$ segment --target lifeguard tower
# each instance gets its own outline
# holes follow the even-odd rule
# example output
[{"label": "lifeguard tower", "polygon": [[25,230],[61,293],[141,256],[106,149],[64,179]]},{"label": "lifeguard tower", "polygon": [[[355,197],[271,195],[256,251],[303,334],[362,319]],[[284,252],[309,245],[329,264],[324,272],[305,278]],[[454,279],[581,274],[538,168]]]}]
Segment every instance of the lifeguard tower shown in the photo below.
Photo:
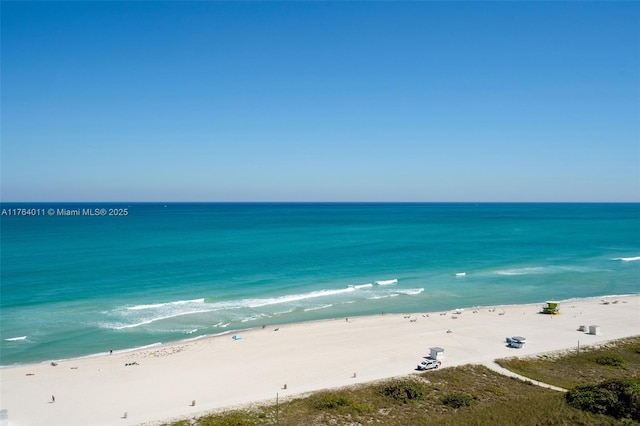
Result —
[{"label": "lifeguard tower", "polygon": [[559,314],[560,309],[559,306],[559,302],[555,301],[546,301],[546,306],[542,308],[542,313],[554,315]]}]

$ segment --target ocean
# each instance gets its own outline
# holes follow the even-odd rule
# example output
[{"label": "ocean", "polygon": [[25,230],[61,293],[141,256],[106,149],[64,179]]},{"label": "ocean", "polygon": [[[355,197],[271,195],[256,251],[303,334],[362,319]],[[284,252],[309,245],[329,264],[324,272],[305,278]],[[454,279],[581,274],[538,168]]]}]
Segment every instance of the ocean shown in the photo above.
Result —
[{"label": "ocean", "polygon": [[461,308],[640,293],[640,204],[368,203],[5,203],[0,205],[0,362],[2,366],[93,355],[209,336],[268,325],[393,312],[429,312]]}]

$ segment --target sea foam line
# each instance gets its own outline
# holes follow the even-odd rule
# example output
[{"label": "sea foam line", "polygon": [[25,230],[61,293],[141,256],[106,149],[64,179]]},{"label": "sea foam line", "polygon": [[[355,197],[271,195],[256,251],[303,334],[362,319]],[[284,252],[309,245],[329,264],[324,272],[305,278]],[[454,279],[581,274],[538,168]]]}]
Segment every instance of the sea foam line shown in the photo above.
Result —
[{"label": "sea foam line", "polygon": [[[124,308],[124,312],[149,312],[158,311],[150,318],[138,318],[134,323],[126,324],[126,320],[107,327],[112,329],[120,330],[138,327],[151,324],[160,321],[187,315],[248,308],[252,309],[275,305],[293,303],[305,300],[335,296],[369,289],[375,286],[371,283],[366,284],[353,285],[343,288],[318,290],[305,293],[293,294],[270,298],[254,299],[246,299],[231,301],[207,302],[203,298],[162,303],[138,305]],[[383,286],[397,283],[398,279],[375,281],[378,286]],[[405,294],[419,294],[412,290],[405,290],[411,292]],[[253,320],[257,318],[251,318],[242,322]]]},{"label": "sea foam line", "polygon": [[638,261],[640,260],[640,256],[635,256],[637,257],[618,258],[611,259],[613,260],[617,260],[627,262],[634,261]]},{"label": "sea foam line", "polygon": [[396,289],[395,292],[407,295],[417,295],[423,292],[424,290],[424,288],[419,288],[415,289],[408,289],[404,290]]},{"label": "sea foam line", "polygon": [[21,337],[7,338],[6,337],[5,341],[19,341],[26,340],[27,338],[27,336],[19,336]]},{"label": "sea foam line", "polygon": [[522,275],[542,273],[544,272],[544,267],[526,267],[524,268],[518,268],[502,270],[499,270],[495,272],[498,275],[504,275],[509,276]]},{"label": "sea foam line", "polygon": [[397,296],[399,295],[396,293],[388,293],[390,294],[379,295],[368,297],[367,300],[377,300],[384,299]]},{"label": "sea foam line", "polygon": [[[254,308],[278,304],[284,304],[308,299],[338,295],[352,292],[357,290],[374,287],[372,283],[357,285],[351,285],[345,288],[318,290],[305,293],[286,295],[272,298],[252,299],[244,299],[237,301],[230,301],[210,303],[206,302],[204,298],[152,304],[148,304],[126,307],[126,310],[146,310],[166,308],[190,304],[205,305],[211,308],[205,311],[198,310],[189,313],[209,312],[213,310],[224,309],[231,309]],[[379,285],[386,285],[396,283],[397,280],[379,281],[375,282]]]},{"label": "sea foam line", "polygon": [[167,306],[180,305],[199,303],[205,303],[204,297],[199,299],[187,300],[183,300],[171,302],[153,304],[135,305],[137,306],[127,307],[128,310],[138,310],[151,309],[155,309]]},{"label": "sea foam line", "polygon": [[385,280],[375,281],[376,284],[381,286],[388,285],[396,284],[398,281],[398,279],[391,279],[389,280]]},{"label": "sea foam line", "polygon": [[328,304],[320,306],[312,307],[311,307],[304,309],[305,312],[319,310],[329,308],[333,306],[333,304]]},{"label": "sea foam line", "polygon": [[550,266],[539,266],[516,268],[498,270],[491,273],[504,276],[513,276],[534,274],[532,275],[541,274],[550,274],[572,272],[587,273],[596,271],[596,269],[589,267],[577,266],[548,265]]},{"label": "sea foam line", "polygon": [[369,288],[373,287],[373,284],[371,283],[366,283],[368,284],[353,285],[348,287],[351,287],[355,289]]},{"label": "sea foam line", "polygon": [[210,312],[210,310],[201,310],[199,311],[194,311],[182,312],[170,315],[154,318],[144,321],[133,324],[119,326],[108,327],[117,330],[139,327],[139,326],[146,325],[159,321],[172,318],[188,315],[199,313],[203,313]]},{"label": "sea foam line", "polygon": [[238,307],[248,307],[253,308],[277,304],[293,302],[307,299],[337,295],[352,292],[358,290],[354,287],[347,287],[347,288],[332,290],[320,290],[307,293],[297,294],[264,299],[246,299],[243,306]]}]

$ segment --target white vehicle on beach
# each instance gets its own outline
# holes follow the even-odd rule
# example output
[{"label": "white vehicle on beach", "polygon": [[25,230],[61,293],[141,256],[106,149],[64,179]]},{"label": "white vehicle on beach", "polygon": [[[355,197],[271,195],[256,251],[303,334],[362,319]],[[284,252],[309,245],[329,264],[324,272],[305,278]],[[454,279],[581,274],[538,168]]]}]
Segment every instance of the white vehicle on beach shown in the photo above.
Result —
[{"label": "white vehicle on beach", "polygon": [[418,364],[417,369],[418,370],[425,370],[436,369],[441,365],[441,361],[436,360],[432,359],[426,359]]}]

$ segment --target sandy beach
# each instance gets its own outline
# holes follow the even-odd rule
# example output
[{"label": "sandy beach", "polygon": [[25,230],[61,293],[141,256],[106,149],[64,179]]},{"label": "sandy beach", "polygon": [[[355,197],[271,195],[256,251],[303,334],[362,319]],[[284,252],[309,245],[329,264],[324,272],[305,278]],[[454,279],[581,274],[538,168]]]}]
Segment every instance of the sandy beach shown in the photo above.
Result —
[{"label": "sandy beach", "polygon": [[[391,377],[412,374],[419,361],[429,354],[429,347],[444,348],[443,367],[485,362],[504,357],[529,355],[584,346],[640,334],[640,295],[574,300],[561,303],[561,314],[554,316],[539,314],[543,304],[466,308],[460,311],[389,314],[274,326],[238,332],[242,339],[234,340],[230,334],[127,352],[100,355],[86,358],[43,363],[0,369],[1,392],[0,408],[7,411],[9,425],[23,426],[32,425],[138,425],[200,415],[213,410],[289,397],[320,389],[339,387]],[[527,344],[521,349],[506,348],[505,337],[515,335],[527,337]],[[593,335],[577,330],[581,326],[599,325],[600,334]]]}]

